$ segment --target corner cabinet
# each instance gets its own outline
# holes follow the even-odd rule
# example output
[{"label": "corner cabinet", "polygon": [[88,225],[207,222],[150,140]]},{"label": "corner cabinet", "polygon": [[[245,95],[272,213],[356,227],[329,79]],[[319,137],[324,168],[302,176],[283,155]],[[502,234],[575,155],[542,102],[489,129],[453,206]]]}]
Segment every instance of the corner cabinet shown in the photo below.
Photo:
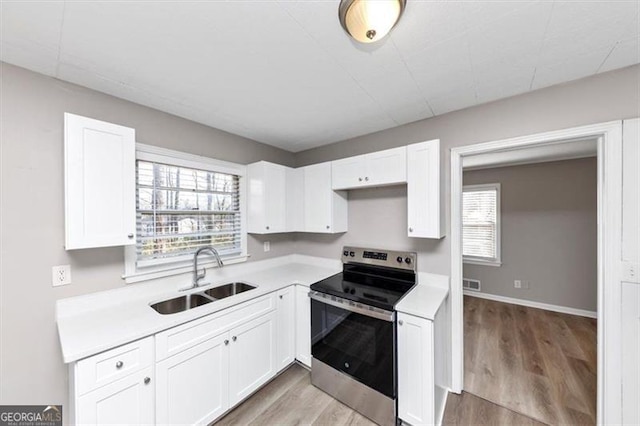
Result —
[{"label": "corner cabinet", "polygon": [[441,199],[440,168],[440,140],[433,140],[407,146],[407,200],[408,222],[408,237],[441,239],[445,235],[444,212],[444,204]]},{"label": "corner cabinet", "polygon": [[299,193],[302,187],[302,183],[296,169],[264,161],[260,161],[247,166],[248,215],[247,226],[249,233],[264,234],[288,232],[294,232],[299,224],[301,201]]},{"label": "corner cabinet", "polygon": [[347,193],[342,191],[332,191],[332,170],[331,161],[301,168],[304,183],[303,198],[303,209],[304,215],[302,232],[325,233],[339,233],[347,231],[348,223],[348,216]]},{"label": "corner cabinet", "polygon": [[130,128],[71,114],[65,113],[64,145],[65,149],[65,246],[67,250],[87,248],[130,245],[135,243],[136,222],[135,197],[135,130]]}]

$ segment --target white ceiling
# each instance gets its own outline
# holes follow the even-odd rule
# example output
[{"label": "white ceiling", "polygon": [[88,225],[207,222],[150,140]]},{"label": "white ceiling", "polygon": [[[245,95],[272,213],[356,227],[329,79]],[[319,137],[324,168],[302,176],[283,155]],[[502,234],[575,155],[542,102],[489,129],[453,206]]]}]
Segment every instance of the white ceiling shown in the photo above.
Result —
[{"label": "white ceiling", "polygon": [[345,35],[337,19],[338,1],[234,1],[220,2],[100,1],[34,2],[1,0],[1,60],[295,152],[368,133],[640,62],[639,1],[408,1],[406,11],[390,37],[368,51],[354,44]]},{"label": "white ceiling", "polygon": [[560,141],[558,143],[535,147],[513,149],[468,156],[463,157],[463,167],[464,171],[539,163],[585,158],[597,156],[597,139],[584,139],[586,140]]}]

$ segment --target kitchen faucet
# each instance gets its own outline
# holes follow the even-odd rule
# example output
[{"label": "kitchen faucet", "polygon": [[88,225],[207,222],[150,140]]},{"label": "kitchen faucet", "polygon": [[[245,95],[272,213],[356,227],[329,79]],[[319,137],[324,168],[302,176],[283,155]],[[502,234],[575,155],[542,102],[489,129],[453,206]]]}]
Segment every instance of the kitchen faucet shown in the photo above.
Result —
[{"label": "kitchen faucet", "polygon": [[199,281],[206,276],[206,269],[205,267],[200,275],[198,272],[198,258],[200,254],[204,252],[208,252],[215,257],[218,267],[224,266],[222,261],[217,250],[211,246],[205,246],[200,248],[195,252],[194,257],[194,263],[192,288],[195,288],[199,286]]}]

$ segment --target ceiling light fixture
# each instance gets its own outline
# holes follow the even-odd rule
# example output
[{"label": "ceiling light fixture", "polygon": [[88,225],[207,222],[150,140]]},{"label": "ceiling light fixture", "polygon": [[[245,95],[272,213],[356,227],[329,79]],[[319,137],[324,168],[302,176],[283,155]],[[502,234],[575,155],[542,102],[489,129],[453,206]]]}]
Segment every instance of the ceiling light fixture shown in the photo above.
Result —
[{"label": "ceiling light fixture", "polygon": [[339,16],[340,22],[345,31],[353,38],[359,42],[364,43],[370,43],[375,42],[385,37],[396,24],[405,8],[406,0],[341,0],[339,7]]}]

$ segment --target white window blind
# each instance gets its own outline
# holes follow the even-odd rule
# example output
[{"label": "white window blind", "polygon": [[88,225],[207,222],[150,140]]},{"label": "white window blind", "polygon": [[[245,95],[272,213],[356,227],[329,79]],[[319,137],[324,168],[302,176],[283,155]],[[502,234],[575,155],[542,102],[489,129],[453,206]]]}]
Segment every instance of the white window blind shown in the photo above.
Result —
[{"label": "white window blind", "polygon": [[139,267],[182,260],[200,247],[210,245],[216,248],[222,257],[242,254],[242,233],[239,179],[237,175],[197,169],[148,161],[137,160],[137,229],[136,262]]},{"label": "white window blind", "polygon": [[500,261],[499,244],[499,184],[481,185],[467,186],[463,188],[463,255],[466,260],[474,260],[491,262],[495,263]]}]

